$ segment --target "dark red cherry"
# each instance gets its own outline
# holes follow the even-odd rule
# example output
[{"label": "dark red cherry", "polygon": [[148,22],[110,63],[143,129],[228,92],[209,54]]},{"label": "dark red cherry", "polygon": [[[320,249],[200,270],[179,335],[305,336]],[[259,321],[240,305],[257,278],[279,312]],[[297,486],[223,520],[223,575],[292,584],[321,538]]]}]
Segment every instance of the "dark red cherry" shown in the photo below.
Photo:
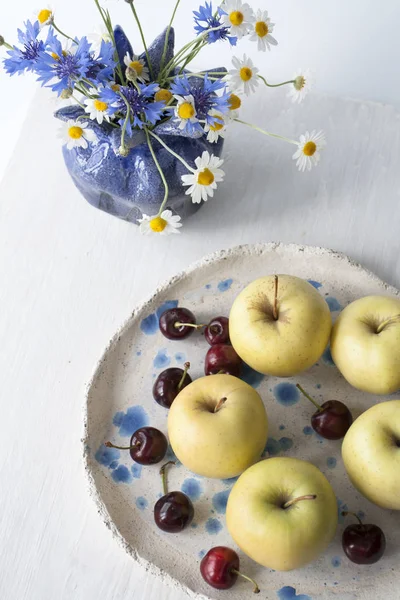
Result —
[{"label": "dark red cherry", "polygon": [[181,390],[193,381],[187,371],[190,366],[190,363],[185,363],[185,370],[175,367],[169,368],[161,372],[158,376],[153,386],[153,396],[157,403],[166,408],[170,408],[174,400]]},{"label": "dark red cherry", "polygon": [[228,374],[239,377],[241,373],[243,364],[241,359],[232,346],[225,344],[215,344],[210,347],[206,355],[205,362],[205,374],[209,375],[221,373]]},{"label": "dark red cherry", "polygon": [[152,427],[143,427],[134,432],[131,438],[129,446],[125,447],[115,445],[110,442],[105,443],[106,446],[123,450],[129,450],[131,456],[134,461],[142,465],[151,465],[160,462],[164,457],[168,448],[168,442],[166,436],[160,431]]},{"label": "dark red cherry", "polygon": [[[173,340],[183,339],[191,335],[196,327],[196,320],[194,314],[189,310],[185,308],[180,308],[176,308],[168,309],[161,314],[159,321],[159,327],[162,334],[167,338]],[[184,324],[190,324],[187,326]]]},{"label": "dark red cherry", "polygon": [[330,440],[338,440],[343,438],[352,424],[353,420],[352,414],[345,404],[337,400],[330,400],[320,405],[297,383],[298,389],[302,392],[305,397],[309,400],[317,407],[317,411],[311,416],[311,424],[314,430],[321,436]]},{"label": "dark red cherry", "polygon": [[238,576],[243,577],[253,583],[254,587],[254,593],[259,593],[260,591],[256,583],[250,578],[244,575],[239,572],[240,564],[239,557],[235,551],[227,547],[221,546],[217,546],[208,551],[200,563],[200,571],[203,578],[211,587],[221,590],[226,590],[231,588],[236,583]]},{"label": "dark red cherry", "polygon": [[194,515],[194,507],[189,497],[181,491],[174,491],[166,494],[157,501],[154,507],[154,519],[157,526],[162,530],[169,533],[178,533],[184,529],[192,522]]},{"label": "dark red cherry", "polygon": [[342,547],[347,557],[353,562],[360,565],[373,564],[380,560],[385,551],[386,545],[386,538],[381,528],[373,524],[363,524],[360,518],[354,513],[343,512],[342,515],[352,514],[358,521],[358,523],[347,526],[342,535]]},{"label": "dark red cherry", "polygon": [[221,316],[212,319],[206,327],[204,333],[205,338],[210,345],[221,344],[230,344],[229,333],[229,318]]}]

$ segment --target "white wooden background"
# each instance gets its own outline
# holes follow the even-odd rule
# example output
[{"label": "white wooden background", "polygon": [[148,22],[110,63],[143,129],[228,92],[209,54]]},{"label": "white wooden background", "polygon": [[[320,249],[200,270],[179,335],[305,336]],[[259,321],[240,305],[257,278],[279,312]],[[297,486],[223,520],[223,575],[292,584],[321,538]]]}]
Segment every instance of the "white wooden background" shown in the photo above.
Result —
[{"label": "white wooden background", "polygon": [[400,286],[399,234],[400,202],[400,116],[394,108],[314,94],[302,107],[289,106],[282,92],[272,93],[265,90],[246,107],[243,116],[282,134],[297,136],[308,127],[325,128],[330,142],[319,168],[306,175],[298,174],[291,160],[292,148],[235,126],[228,135],[225,152],[227,177],[217,196],[186,224],[180,237],[143,239],[135,227],[89,207],[74,188],[65,171],[46,94],[36,96],[0,189],[0,536],[0,600],[157,600],[183,600],[135,565],[113,541],[87,494],[81,454],[82,412],[85,385],[105,344],[137,303],[149,295],[159,283],[208,252],[238,244],[272,240],[325,246],[348,253],[394,285]]}]

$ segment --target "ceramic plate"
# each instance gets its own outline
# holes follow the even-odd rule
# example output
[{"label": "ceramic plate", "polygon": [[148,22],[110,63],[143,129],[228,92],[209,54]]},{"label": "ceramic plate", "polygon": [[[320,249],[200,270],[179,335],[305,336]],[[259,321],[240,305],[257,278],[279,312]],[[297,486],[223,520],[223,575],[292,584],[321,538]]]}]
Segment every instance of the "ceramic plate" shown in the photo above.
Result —
[{"label": "ceramic plate", "polygon": [[[216,545],[234,546],[225,526],[226,501],[235,480],[210,480],[196,476],[179,464],[169,471],[169,489],[182,490],[191,497],[195,508],[195,520],[182,534],[163,534],[153,523],[153,505],[161,494],[159,466],[142,467],[132,462],[129,453],[107,448],[102,444],[108,439],[119,445],[126,445],[136,428],[150,424],[167,433],[167,412],[152,399],[152,385],[159,372],[170,366],[182,366],[187,359],[192,363],[191,375],[193,379],[203,375],[204,359],[208,346],[200,333],[182,341],[168,341],[158,331],[158,317],[167,307],[184,306],[196,313],[198,322],[206,322],[213,316],[228,315],[234,297],[251,281],[266,274],[287,273],[307,279],[327,301],[334,319],[349,302],[369,294],[399,295],[396,290],[344,256],[327,250],[290,245],[270,244],[235,248],[206,258],[156,291],[152,298],[136,310],[108,346],[88,387],[84,446],[85,458],[91,492],[105,521],[119,541],[134,558],[160,577],[196,598],[222,598],[228,595],[211,589],[201,580],[198,563],[206,551]],[[349,562],[342,552],[340,541],[344,524],[341,515],[335,540],[319,560],[300,570],[282,573],[263,568],[240,554],[244,571],[257,580],[262,591],[260,597],[272,600],[322,600],[333,598],[344,600],[385,600],[397,598],[400,526],[398,513],[381,510],[359,495],[350,484],[343,467],[340,452],[341,442],[331,442],[318,437],[310,427],[311,405],[300,397],[295,385],[297,380],[319,400],[339,399],[347,403],[356,417],[375,403],[376,398],[352,389],[339,374],[327,348],[320,360],[311,370],[295,379],[265,377],[247,368],[243,378],[257,389],[265,402],[270,424],[269,438],[264,456],[290,456],[309,460],[321,469],[332,484],[337,496],[339,514],[347,508],[380,525],[387,535],[388,546],[385,557],[374,566],[359,567]],[[240,582],[228,594],[230,600],[238,600],[252,593],[249,584]]]}]

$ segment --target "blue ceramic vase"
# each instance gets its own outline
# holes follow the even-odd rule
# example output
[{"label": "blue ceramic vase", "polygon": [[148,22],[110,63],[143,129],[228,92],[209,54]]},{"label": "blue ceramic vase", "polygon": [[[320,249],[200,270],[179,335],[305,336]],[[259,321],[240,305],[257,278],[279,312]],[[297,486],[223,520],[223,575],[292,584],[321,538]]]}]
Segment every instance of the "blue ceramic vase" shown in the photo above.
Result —
[{"label": "blue ceramic vase", "polygon": [[[120,146],[121,130],[113,127],[104,121],[101,126],[95,121],[88,121],[88,127],[94,130],[99,142],[86,148],[75,148],[69,151],[64,145],[63,150],[64,160],[71,178],[83,196],[91,205],[119,218],[137,224],[142,215],[156,215],[164,196],[164,187],[142,131],[135,131],[132,137],[125,140],[130,151],[127,157],[121,156],[118,151]],[[182,186],[181,176],[188,172],[183,165],[154,139],[153,144],[154,151],[166,177],[169,187],[169,198],[167,206],[183,218],[195,214],[202,204],[194,204]],[[223,145],[223,139],[213,144],[209,143],[204,135],[190,136],[179,128],[172,120],[159,124],[153,131],[173,150],[194,167],[194,160],[206,150],[215,155],[221,156]],[[148,50],[155,77],[159,74],[167,29],[153,43]],[[115,30],[115,38],[118,53],[121,64],[127,52],[132,56],[132,48],[122,29],[118,25]],[[68,106],[57,111],[54,116],[64,121],[75,119],[85,112],[80,106]],[[168,42],[167,61],[171,60],[174,54],[174,32],[171,27]],[[191,84],[203,84],[201,79],[191,78]],[[218,68],[208,72],[223,71],[226,69]],[[146,60],[145,54],[139,57]]]}]

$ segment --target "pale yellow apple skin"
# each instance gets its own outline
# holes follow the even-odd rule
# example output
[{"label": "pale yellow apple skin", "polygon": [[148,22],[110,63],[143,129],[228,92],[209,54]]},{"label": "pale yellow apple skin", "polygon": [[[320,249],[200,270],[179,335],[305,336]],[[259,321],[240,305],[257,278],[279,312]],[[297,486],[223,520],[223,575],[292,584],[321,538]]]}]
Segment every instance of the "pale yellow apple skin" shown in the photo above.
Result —
[{"label": "pale yellow apple skin", "polygon": [[[175,399],[170,409],[168,419],[168,433],[171,446],[175,454],[185,467],[197,474],[211,478],[230,478],[238,475],[260,458],[266,444],[268,433],[268,420],[264,405],[258,393],[249,385],[236,377],[221,374],[199,378],[183,389]],[[227,398],[218,412],[212,412],[220,398]]]},{"label": "pale yellow apple skin", "polygon": [[332,323],[329,307],[324,299],[310,283],[297,277],[286,275],[278,275],[278,302],[279,320],[274,320],[271,312],[274,301],[275,280],[274,276],[264,277],[256,280],[246,287],[236,298],[231,309],[229,323],[230,338],[233,346],[242,359],[254,369],[262,373],[282,377],[293,376],[311,367],[320,357],[328,344]]},{"label": "pale yellow apple skin", "polygon": [[369,296],[357,300],[347,306],[339,316],[332,330],[331,343],[331,351],[334,362],[347,381],[354,387],[360,390],[379,395],[388,395],[400,389],[400,319],[386,326],[380,333],[376,333],[377,327],[389,318],[400,314],[400,300],[395,298],[380,296]]},{"label": "pale yellow apple skin", "polygon": [[400,443],[400,400],[393,400],[375,405],[360,416],[349,429],[342,444],[342,455],[345,467],[352,483],[368,500],[385,509],[400,510],[400,447],[397,446],[396,442]]},{"label": "pale yellow apple skin", "polygon": [[[320,470],[309,462],[297,459],[276,457],[264,460],[256,464],[243,473],[233,487],[228,500],[226,516],[228,529],[232,537],[241,550],[256,562],[266,567],[281,571],[287,571],[301,567],[317,558],[325,549],[334,537],[337,528],[338,516],[337,500],[330,484]],[[302,500],[286,509],[281,509],[281,504],[296,497],[316,494],[317,498],[313,500]]]}]

